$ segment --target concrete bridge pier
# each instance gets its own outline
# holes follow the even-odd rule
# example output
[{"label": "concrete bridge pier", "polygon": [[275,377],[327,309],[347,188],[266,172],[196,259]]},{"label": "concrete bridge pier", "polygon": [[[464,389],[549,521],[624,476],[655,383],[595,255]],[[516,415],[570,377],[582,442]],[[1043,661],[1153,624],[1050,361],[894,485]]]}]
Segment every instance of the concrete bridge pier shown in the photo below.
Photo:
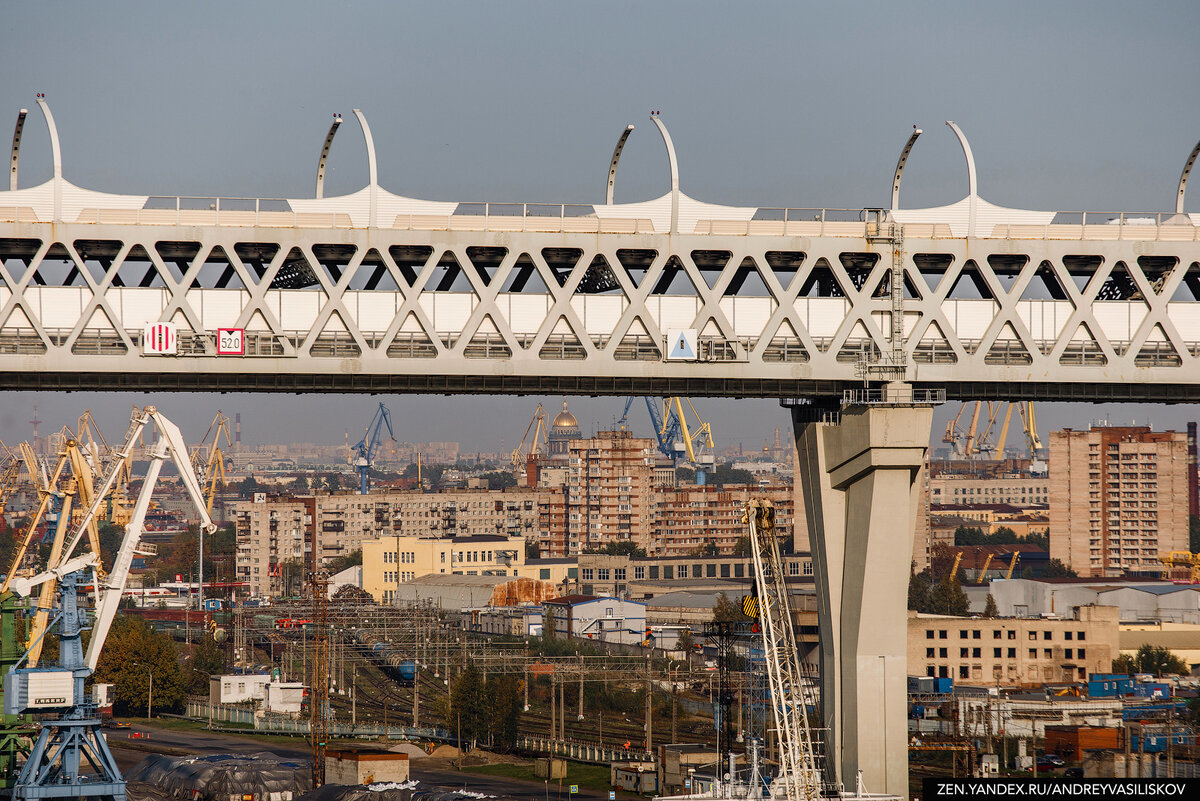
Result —
[{"label": "concrete bridge pier", "polygon": [[915,403],[910,387],[891,384],[887,389],[866,391],[841,408],[793,403],[791,408],[798,459],[798,489],[805,507],[815,569],[819,610],[823,725],[826,729],[825,760],[830,777],[851,788],[860,769],[868,791],[908,796],[908,764],[906,711],[907,587],[916,518],[932,419],[932,403]]}]

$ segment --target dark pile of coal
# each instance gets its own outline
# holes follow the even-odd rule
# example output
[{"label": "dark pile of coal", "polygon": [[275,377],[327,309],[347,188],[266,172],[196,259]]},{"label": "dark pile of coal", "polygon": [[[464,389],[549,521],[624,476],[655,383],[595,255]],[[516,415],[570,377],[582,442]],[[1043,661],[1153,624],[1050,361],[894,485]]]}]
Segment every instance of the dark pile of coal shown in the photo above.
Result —
[{"label": "dark pile of coal", "polygon": [[127,774],[129,801],[169,801],[176,798],[191,801],[228,801],[232,797],[251,795],[263,801],[290,801],[311,790],[311,765],[307,760],[289,759],[267,752],[248,754],[226,754],[180,757],[153,755],[147,757]]}]

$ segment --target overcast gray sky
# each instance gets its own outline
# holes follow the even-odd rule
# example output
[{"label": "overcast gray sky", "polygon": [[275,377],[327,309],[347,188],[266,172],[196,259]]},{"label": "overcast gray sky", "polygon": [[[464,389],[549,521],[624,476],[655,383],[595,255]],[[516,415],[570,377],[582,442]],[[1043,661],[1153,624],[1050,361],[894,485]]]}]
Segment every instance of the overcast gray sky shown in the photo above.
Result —
[{"label": "overcast gray sky", "polygon": [[[617,201],[648,199],[667,190],[667,162],[646,113],[660,109],[679,152],[682,189],[699,200],[762,206],[858,208],[886,203],[896,156],[914,122],[927,130],[908,163],[902,201],[909,206],[954,202],[966,193],[966,167],[944,119],[962,126],[976,154],[981,195],[1004,206],[1060,210],[1155,211],[1171,208],[1180,168],[1200,134],[1200,2],[760,3],[696,2],[315,3],[293,2],[134,3],[6,2],[0,38],[0,124],[45,91],[61,132],[66,178],[84,187],[133,194],[311,197],[316,158],[332,112],[364,109],[376,139],[381,184],[396,193],[436,200],[600,202],[615,137],[628,122],[636,124],[618,176]],[[0,437],[10,443],[26,437],[35,399],[45,428],[61,426],[89,405],[118,436],[130,403],[156,402],[194,435],[202,434],[217,407],[241,412],[248,441],[339,441],[345,428],[362,429],[376,403],[370,397],[53,395],[9,393],[0,412]],[[524,430],[537,399],[388,397],[401,440],[459,439],[471,450],[511,446]],[[697,401],[697,408],[713,421],[719,445],[759,446],[787,417],[771,402]],[[1197,415],[1194,407],[1047,406],[1040,411],[1044,429],[1102,418],[1177,426]],[[367,180],[362,142],[351,122],[332,152],[327,194],[358,190]],[[28,187],[49,177],[49,147],[35,111],[22,148],[21,184]],[[621,414],[619,398],[572,401],[584,428]]]}]

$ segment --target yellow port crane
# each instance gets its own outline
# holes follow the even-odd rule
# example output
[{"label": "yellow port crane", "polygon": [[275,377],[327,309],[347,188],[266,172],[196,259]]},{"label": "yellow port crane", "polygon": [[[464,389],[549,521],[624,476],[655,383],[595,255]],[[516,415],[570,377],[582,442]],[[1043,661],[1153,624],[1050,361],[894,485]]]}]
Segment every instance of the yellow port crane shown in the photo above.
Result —
[{"label": "yellow port crane", "polygon": [[3,465],[0,469],[0,516],[4,513],[8,498],[15,489],[19,481],[22,464],[21,458],[0,441],[0,461]]},{"label": "yellow port crane", "polygon": [[984,563],[978,574],[977,584],[981,585],[985,583],[986,575],[987,571],[994,556],[994,554],[989,552],[986,556]]},{"label": "yellow port crane", "polygon": [[[196,472],[202,479],[207,512],[211,516],[216,493],[227,485],[224,453],[221,447],[222,436],[229,451],[233,450],[229,418],[219,409],[216,415],[198,446],[192,452],[192,462]],[[209,444],[210,434],[213,440]]]},{"label": "yellow port crane", "polygon": [[[524,464],[530,458],[535,458],[540,455],[543,443],[548,433],[546,423],[546,414],[543,405],[539,403],[523,436],[517,447],[511,453],[510,460],[513,467],[517,467]],[[529,439],[528,450],[526,450],[526,443]],[[530,431],[534,433],[530,441]]]},{"label": "yellow port crane", "polygon": [[[942,441],[951,445],[954,456],[958,458],[972,458],[986,454],[996,460],[1003,459],[1005,446],[1012,419],[1012,414],[1015,407],[1022,422],[1026,446],[1029,450],[1031,459],[1038,460],[1043,445],[1037,432],[1036,416],[1032,402],[986,402],[986,417],[981,430],[980,419],[984,412],[984,401],[964,402],[955,416],[948,422]],[[971,403],[973,408],[969,426],[965,431],[959,426],[964,413]]]},{"label": "yellow port crane", "polygon": [[1012,554],[1009,565],[1006,572],[1005,579],[1007,580],[1011,579],[1015,566],[1019,560],[1020,556],[1020,552],[1015,550]]}]

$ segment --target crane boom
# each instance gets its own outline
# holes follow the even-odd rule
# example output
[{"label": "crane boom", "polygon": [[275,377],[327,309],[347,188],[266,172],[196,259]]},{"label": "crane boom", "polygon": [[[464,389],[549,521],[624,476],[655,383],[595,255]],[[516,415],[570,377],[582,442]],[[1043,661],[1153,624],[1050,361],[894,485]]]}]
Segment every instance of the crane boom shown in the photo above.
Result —
[{"label": "crane boom", "polygon": [[[805,688],[804,677],[795,636],[785,572],[774,524],[774,509],[769,501],[754,499],[746,503],[743,521],[748,524],[755,575],[759,593],[760,629],[768,681],[771,710],[776,730],[779,755],[779,773],[772,787],[772,797],[789,801],[813,801],[822,794],[822,774],[817,762],[815,746],[807,715],[807,707],[812,700]],[[782,784],[782,794],[775,788]]]},{"label": "crane boom", "polygon": [[369,471],[374,462],[375,456],[380,443],[380,436],[385,425],[390,439],[395,440],[390,413],[386,406],[381,401],[370,422],[365,429],[363,437],[352,449],[356,455],[355,466],[360,476],[360,494],[367,494],[369,490]]}]

